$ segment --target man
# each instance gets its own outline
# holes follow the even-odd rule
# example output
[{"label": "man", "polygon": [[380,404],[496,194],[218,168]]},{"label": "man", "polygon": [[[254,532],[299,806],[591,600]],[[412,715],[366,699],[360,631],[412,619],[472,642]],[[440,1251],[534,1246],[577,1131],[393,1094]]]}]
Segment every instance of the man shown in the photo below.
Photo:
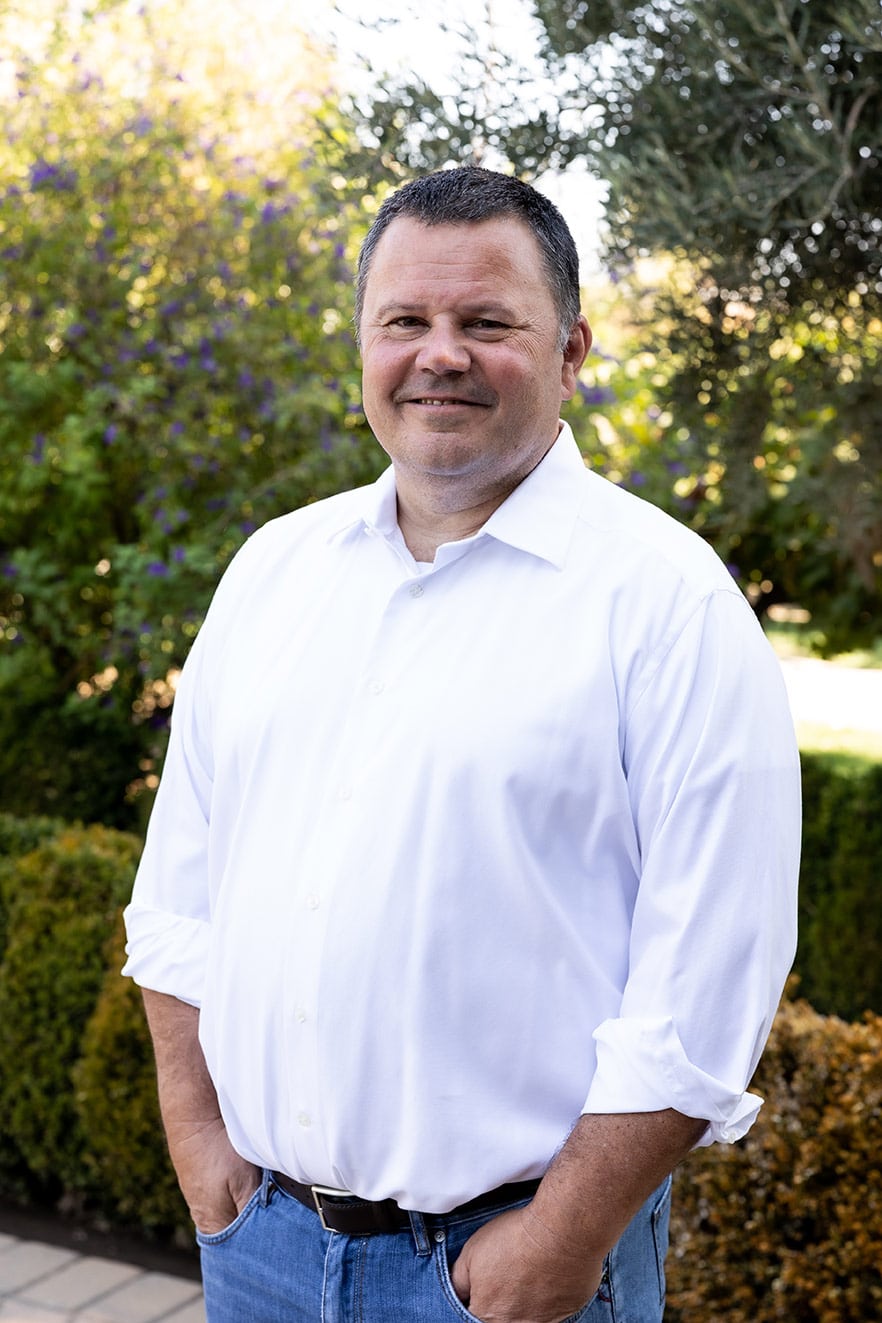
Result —
[{"label": "man", "polygon": [[661,513],[587,471],[560,415],[590,345],[572,239],[558,211],[526,184],[473,167],[440,172],[406,186],[383,204],[360,256],[357,311],[367,418],[393,465],[374,486],[318,503],[269,524],[249,540],[224,577],[178,687],[172,740],[128,919],[130,972],[144,988],[170,1152],[198,1231],[210,1323],[355,1320],[651,1323],[662,1316],[670,1170],[697,1144],[741,1137],[761,1103],[746,1091],[794,952],[799,770],[779,670],[746,603],[708,546]]}]

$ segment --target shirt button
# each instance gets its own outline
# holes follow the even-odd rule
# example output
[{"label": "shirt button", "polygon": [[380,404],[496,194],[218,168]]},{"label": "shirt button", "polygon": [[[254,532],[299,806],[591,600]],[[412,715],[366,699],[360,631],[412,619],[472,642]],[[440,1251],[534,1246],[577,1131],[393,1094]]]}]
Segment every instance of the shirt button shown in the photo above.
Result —
[{"label": "shirt button", "polygon": [[409,595],[413,598],[418,598],[422,596],[424,592],[422,585],[418,583],[414,583],[409,588]]},{"label": "shirt button", "polygon": [[343,801],[349,801],[352,797],[352,788],[349,786],[341,786],[338,792],[338,798]]},{"label": "shirt button", "polygon": [[316,894],[311,894],[306,897],[306,905],[311,910],[318,910],[320,903],[320,899]]},{"label": "shirt button", "polygon": [[309,1114],[305,1112],[300,1112],[297,1117],[298,1123],[302,1128],[309,1128],[311,1125],[311,1118]]},{"label": "shirt button", "polygon": [[382,693],[385,687],[383,682],[379,680],[375,680],[370,682],[369,688],[371,693],[375,695],[378,695]]},{"label": "shirt button", "polygon": [[295,1018],[299,1024],[305,1023],[308,1017],[305,1008],[301,1006],[296,1006],[294,1012]]}]

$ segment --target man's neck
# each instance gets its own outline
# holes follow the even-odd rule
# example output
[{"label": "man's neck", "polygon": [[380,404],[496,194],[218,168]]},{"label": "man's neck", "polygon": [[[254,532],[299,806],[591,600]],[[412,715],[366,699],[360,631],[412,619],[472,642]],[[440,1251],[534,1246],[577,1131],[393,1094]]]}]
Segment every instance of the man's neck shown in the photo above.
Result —
[{"label": "man's neck", "polygon": [[433,479],[423,474],[417,476],[396,466],[396,481],[398,524],[407,547],[417,561],[432,562],[439,545],[468,538],[478,531],[533,469],[507,474],[504,483],[477,488],[473,478],[465,485],[450,477]]},{"label": "man's neck", "polygon": [[431,563],[434,559],[438,547],[444,543],[463,540],[471,536],[479,530],[505,497],[467,509],[447,511],[426,509],[422,504],[414,505],[398,494],[398,523],[405,543],[416,561]]}]

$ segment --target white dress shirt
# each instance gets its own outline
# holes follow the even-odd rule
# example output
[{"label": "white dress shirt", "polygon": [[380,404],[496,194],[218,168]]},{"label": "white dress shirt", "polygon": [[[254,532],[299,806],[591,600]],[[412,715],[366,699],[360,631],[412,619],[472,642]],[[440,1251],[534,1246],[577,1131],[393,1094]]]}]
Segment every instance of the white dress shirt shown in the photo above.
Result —
[{"label": "white dress shirt", "polygon": [[547,456],[472,538],[440,546],[432,567],[416,565],[397,528],[394,475],[274,520],[250,538],[223,578],[178,686],[169,751],[127,920],[129,973],[142,985],[200,1006],[200,1038],[233,1145],[246,1158],[303,1179],[437,1213],[504,1182],[541,1175],[580,1114],[674,1109],[710,1121],[704,1142],[740,1138],[761,1104],[747,1091],[794,954],[799,816],[798,760],[780,669],[747,603],[710,547],[662,512],[586,470],[567,427]]}]

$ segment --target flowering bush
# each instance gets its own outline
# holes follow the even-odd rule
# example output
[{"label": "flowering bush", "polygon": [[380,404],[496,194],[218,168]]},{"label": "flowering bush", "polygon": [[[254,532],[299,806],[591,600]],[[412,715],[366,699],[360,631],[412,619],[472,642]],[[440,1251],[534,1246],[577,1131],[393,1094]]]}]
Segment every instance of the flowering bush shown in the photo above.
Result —
[{"label": "flowering bush", "polygon": [[128,822],[122,791],[152,776],[171,697],[169,675],[184,657],[221,569],[254,526],[284,510],[374,476],[381,463],[362,418],[351,319],[350,241],[362,223],[359,183],[340,172],[346,133],[313,130],[305,112],[291,124],[288,139],[250,150],[224,102],[204,109],[174,72],[147,28],[139,35],[152,60],[125,88],[108,85],[110,57],[93,39],[85,54],[62,38],[40,61],[21,52],[8,63],[0,162],[0,464],[0,791],[8,808],[33,811],[64,805],[65,815]]}]

